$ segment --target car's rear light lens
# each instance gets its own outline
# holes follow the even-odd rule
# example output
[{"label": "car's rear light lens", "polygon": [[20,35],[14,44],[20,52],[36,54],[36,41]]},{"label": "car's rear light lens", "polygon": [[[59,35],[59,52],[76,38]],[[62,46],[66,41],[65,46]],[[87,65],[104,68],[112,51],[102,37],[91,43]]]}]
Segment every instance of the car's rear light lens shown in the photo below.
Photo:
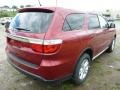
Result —
[{"label": "car's rear light lens", "polygon": [[31,48],[35,51],[40,53],[47,54],[53,53],[59,50],[62,43],[62,40],[44,40],[44,41],[42,45],[40,44],[31,44]]},{"label": "car's rear light lens", "polygon": [[44,45],[43,50],[44,53],[53,53],[57,51],[58,49],[59,51],[60,45],[60,44],[56,45]]},{"label": "car's rear light lens", "polygon": [[37,44],[31,44],[32,51],[33,50],[37,52],[43,53],[43,49],[42,51],[43,47],[43,45]]}]

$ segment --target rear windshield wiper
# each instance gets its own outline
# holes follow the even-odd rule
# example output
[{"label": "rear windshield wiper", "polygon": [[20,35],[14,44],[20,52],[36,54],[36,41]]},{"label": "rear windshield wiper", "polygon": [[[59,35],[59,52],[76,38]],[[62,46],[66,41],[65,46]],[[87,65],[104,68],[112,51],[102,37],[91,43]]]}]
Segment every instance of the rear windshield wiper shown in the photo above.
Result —
[{"label": "rear windshield wiper", "polygon": [[14,29],[26,31],[30,31],[30,30],[18,27],[17,27]]}]

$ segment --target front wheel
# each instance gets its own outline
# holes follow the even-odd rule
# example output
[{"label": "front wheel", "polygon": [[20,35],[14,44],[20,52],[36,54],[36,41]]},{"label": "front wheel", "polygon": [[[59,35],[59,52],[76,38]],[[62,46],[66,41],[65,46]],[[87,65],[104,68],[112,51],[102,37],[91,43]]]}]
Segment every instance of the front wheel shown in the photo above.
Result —
[{"label": "front wheel", "polygon": [[76,85],[77,84],[78,85],[83,83],[85,80],[88,74],[90,66],[90,55],[86,53],[81,56],[76,68],[73,76],[73,79]]}]

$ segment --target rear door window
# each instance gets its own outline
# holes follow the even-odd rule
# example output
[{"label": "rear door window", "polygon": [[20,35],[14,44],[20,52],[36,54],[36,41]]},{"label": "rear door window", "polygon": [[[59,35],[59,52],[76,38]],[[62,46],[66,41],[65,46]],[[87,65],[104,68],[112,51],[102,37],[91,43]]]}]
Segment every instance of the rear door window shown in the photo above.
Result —
[{"label": "rear door window", "polygon": [[84,14],[71,14],[67,16],[64,23],[63,28],[64,31],[77,30],[81,29],[83,25],[84,21]]},{"label": "rear door window", "polygon": [[96,29],[100,28],[100,25],[99,20],[97,15],[89,15],[88,24],[88,28],[91,29]]},{"label": "rear door window", "polygon": [[15,16],[11,22],[9,29],[20,31],[21,30],[34,33],[43,33],[47,32],[49,26],[51,22],[53,17],[53,13],[41,12],[22,12],[24,13],[19,13]]}]

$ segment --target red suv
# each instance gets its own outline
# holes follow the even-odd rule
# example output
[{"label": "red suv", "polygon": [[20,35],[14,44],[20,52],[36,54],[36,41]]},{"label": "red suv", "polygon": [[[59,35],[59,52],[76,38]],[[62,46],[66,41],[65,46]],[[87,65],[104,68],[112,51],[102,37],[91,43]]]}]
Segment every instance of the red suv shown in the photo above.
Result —
[{"label": "red suv", "polygon": [[67,9],[60,8],[56,7],[46,8],[48,7],[42,8],[43,7],[39,8],[27,8],[19,10],[19,12],[14,18],[11,22],[11,23],[8,30],[7,31],[7,44],[6,51],[8,58],[9,63],[19,70],[27,74],[38,78],[43,80],[44,81],[54,81],[62,79],[63,80],[69,78],[67,77],[72,77],[76,84],[79,84],[83,82],[88,74],[90,66],[90,63],[97,57],[105,51],[108,50],[106,51],[112,52],[114,48],[115,42],[116,37],[115,24],[111,23],[109,26],[107,22],[102,16],[96,14],[79,12]]}]

